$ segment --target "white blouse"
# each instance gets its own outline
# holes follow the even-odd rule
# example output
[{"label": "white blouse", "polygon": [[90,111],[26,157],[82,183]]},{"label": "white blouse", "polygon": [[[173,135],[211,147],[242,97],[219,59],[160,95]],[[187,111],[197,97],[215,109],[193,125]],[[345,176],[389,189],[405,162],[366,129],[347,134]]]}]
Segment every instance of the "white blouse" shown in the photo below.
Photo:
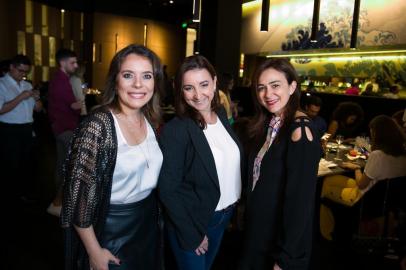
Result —
[{"label": "white blouse", "polygon": [[156,186],[163,160],[163,156],[156,139],[154,131],[146,119],[144,120],[147,124],[147,135],[143,142],[137,145],[129,145],[123,135],[117,120],[116,116],[112,113],[114,120],[118,145],[116,163],[113,175],[112,189],[110,202],[113,204],[125,204],[140,201],[147,197]]},{"label": "white blouse", "polygon": [[374,185],[379,181],[404,176],[406,176],[406,156],[400,156],[396,157],[386,154],[380,150],[376,150],[370,153],[368,160],[365,166],[364,173],[372,180],[369,184],[367,188],[361,191],[364,193],[370,189]]},{"label": "white blouse", "polygon": [[219,201],[216,208],[216,211],[221,210],[236,202],[240,198],[241,192],[241,181],[240,158],[240,152],[237,145],[218,118],[216,124],[207,124],[207,128],[203,130],[205,136],[207,140],[214,158],[221,193]]}]

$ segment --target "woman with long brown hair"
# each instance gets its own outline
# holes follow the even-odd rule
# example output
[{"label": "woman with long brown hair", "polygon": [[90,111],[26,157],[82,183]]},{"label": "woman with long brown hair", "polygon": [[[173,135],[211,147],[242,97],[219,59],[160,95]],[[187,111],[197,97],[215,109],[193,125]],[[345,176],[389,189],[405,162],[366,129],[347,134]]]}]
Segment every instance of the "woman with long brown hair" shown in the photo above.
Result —
[{"label": "woman with long brown hair", "polygon": [[96,270],[115,269],[131,270],[136,269],[157,269],[159,264],[158,225],[158,209],[155,189],[163,159],[154,131],[160,120],[159,99],[158,94],[162,79],[162,70],[159,58],[149,49],[140,45],[129,45],[117,53],[111,62],[103,98],[103,105],[86,117],[75,132],[68,155],[68,159],[65,165],[61,222],[65,237],[65,269],[92,269]]},{"label": "woman with long brown hair", "polygon": [[307,269],[311,253],[312,233],[312,225],[318,165],[321,154],[321,149],[317,134],[310,119],[303,113],[299,111],[300,85],[296,71],[287,59],[266,59],[258,68],[254,76],[252,90],[256,113],[249,129],[251,138],[258,143],[249,156],[245,233],[241,269],[247,270],[278,269]]},{"label": "woman with long brown hair", "polygon": [[175,99],[177,116],[164,126],[160,139],[163,151],[164,160],[159,180],[159,195],[167,214],[167,230],[170,245],[180,270],[206,270],[210,269],[221,243],[224,231],[228,224],[241,193],[241,171],[242,153],[240,144],[228,121],[226,113],[219,105],[219,100],[216,83],[217,79],[216,72],[207,59],[202,56],[198,55],[186,58],[178,70],[175,82]]}]

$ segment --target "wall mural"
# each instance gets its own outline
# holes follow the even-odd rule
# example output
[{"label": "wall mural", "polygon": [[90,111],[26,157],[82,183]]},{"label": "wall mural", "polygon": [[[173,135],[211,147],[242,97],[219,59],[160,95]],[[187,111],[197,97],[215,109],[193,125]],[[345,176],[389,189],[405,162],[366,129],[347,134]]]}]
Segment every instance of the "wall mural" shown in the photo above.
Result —
[{"label": "wall mural", "polygon": [[406,58],[393,60],[361,60],[363,61],[355,60],[338,61],[330,62],[326,61],[322,62],[317,60],[305,62],[300,59],[295,59],[292,63],[297,70],[300,76],[307,76],[314,77],[319,76],[332,77],[351,78],[355,77],[364,78],[375,76],[384,84],[392,81],[404,84],[406,81]]},{"label": "wall mural", "polygon": [[[269,53],[281,51],[321,48],[335,48],[339,47],[350,48],[351,30],[354,0],[337,0],[321,1],[319,34],[317,43],[313,44],[309,41],[311,26],[313,6],[313,0],[272,0],[270,9],[269,32],[260,32],[261,1],[250,2],[243,5],[243,15],[241,37],[241,51],[246,54]],[[406,32],[403,28],[406,24],[406,0],[363,0],[361,3],[357,46],[406,45]]]},{"label": "wall mural", "polygon": [[[309,20],[307,26],[300,25],[292,28],[291,32],[286,35],[286,42],[282,43],[281,47],[282,51],[311,49],[330,48],[338,48],[349,47],[351,38],[352,24],[352,17],[353,9],[341,8],[341,16],[339,17],[334,14],[324,16],[326,21],[320,23],[317,35],[317,42],[310,42],[311,20]],[[375,29],[367,29],[370,24],[370,16],[368,16],[368,10],[365,8],[360,10],[358,37],[357,42],[357,46],[368,45],[374,46],[395,44],[397,40],[397,36],[394,32]],[[324,7],[328,14],[333,12]],[[335,7],[338,3],[332,3]]]},{"label": "wall mural", "polygon": [[320,23],[319,29],[317,33],[317,38],[316,42],[311,42],[310,37],[310,31],[311,31],[310,27],[305,28],[300,30],[300,27],[297,27],[291,31],[292,32],[286,35],[287,42],[282,43],[282,51],[299,50],[311,49],[330,48],[341,48],[345,46],[341,39],[338,39],[339,42],[333,41],[333,37],[330,33],[325,24],[326,23]]}]

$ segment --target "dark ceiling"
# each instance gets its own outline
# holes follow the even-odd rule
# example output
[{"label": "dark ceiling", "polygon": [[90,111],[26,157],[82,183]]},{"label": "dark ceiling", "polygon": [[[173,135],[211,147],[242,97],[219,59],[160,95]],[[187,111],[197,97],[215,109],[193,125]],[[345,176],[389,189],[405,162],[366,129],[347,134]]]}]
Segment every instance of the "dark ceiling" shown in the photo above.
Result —
[{"label": "dark ceiling", "polygon": [[173,23],[180,23],[188,20],[192,18],[193,0],[112,0],[35,0],[33,1],[44,3],[50,6],[68,10],[73,10],[87,12],[101,12],[121,15],[145,18]]}]

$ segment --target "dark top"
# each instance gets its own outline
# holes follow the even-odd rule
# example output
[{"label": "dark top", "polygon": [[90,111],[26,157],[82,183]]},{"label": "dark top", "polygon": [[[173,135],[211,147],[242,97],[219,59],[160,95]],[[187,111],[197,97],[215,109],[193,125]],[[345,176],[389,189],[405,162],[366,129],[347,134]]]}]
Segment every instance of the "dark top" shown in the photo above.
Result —
[{"label": "dark top", "polygon": [[[180,118],[176,117],[167,124],[164,127],[160,137],[163,155],[164,158],[158,183],[159,195],[165,209],[170,226],[175,229],[177,238],[181,247],[186,250],[194,250],[199,246],[207,232],[208,225],[218,203],[220,196],[219,182],[216,170],[214,158],[202,129],[190,118]],[[240,154],[241,164],[243,161],[242,148],[235,134],[231,128],[224,110],[218,113],[218,118],[236,143],[240,150]]]},{"label": "dark top", "polygon": [[320,139],[323,136],[327,129],[327,124],[325,120],[321,117],[319,116],[317,116],[313,118],[312,117],[313,125],[318,133]]},{"label": "dark top", "polygon": [[338,123],[338,127],[336,131],[335,136],[340,135],[344,136],[345,139],[350,138],[355,138],[359,132],[359,125],[344,125],[343,123],[339,122]]},{"label": "dark top", "polygon": [[[321,155],[321,148],[318,136],[313,136],[313,141],[309,141],[305,133],[305,127],[309,127],[313,135],[316,133],[311,121],[304,117],[300,117],[291,125],[289,135],[274,142],[263,158],[260,171],[260,176],[252,192],[252,172],[255,157],[266,139],[261,141],[249,159],[248,172],[250,176],[248,183],[245,231],[246,231],[241,269],[247,270],[271,269],[276,261],[283,270],[290,269],[307,269],[310,257],[312,240],[312,226],[318,166]],[[291,139],[291,134],[297,128],[301,128],[301,139],[295,143]]]},{"label": "dark top", "polygon": [[73,92],[72,87],[70,83],[68,75],[62,71],[58,69],[49,84],[48,108],[48,112],[53,131],[55,135],[59,135],[65,131],[69,130],[73,131],[78,125],[80,117],[81,110],[74,110],[70,107],[72,103],[76,102]]}]

